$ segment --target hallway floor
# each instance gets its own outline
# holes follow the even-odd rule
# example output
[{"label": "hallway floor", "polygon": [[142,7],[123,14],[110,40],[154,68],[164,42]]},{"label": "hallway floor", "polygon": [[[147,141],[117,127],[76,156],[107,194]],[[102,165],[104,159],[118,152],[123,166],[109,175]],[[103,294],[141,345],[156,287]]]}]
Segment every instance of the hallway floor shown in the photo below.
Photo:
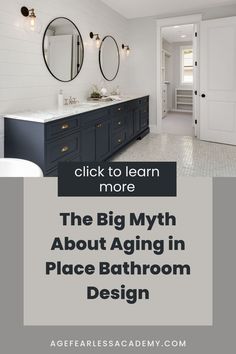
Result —
[{"label": "hallway floor", "polygon": [[163,133],[178,135],[190,136],[194,137],[194,130],[192,124],[192,114],[186,113],[173,112],[169,112],[167,116],[162,120],[162,129]]},{"label": "hallway floor", "polygon": [[189,136],[181,136],[169,134],[150,134],[142,140],[131,144],[121,152],[114,156],[113,161],[116,162],[121,161],[125,162],[142,161],[177,161],[178,175],[181,176],[198,176],[221,177],[236,177],[236,146],[225,145],[201,141]]}]

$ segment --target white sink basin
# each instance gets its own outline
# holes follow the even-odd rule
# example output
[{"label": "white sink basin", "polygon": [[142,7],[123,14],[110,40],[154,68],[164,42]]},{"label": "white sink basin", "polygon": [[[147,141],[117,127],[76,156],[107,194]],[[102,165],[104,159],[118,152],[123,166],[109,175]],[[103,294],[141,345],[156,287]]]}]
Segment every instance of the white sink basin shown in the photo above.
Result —
[{"label": "white sink basin", "polygon": [[43,177],[43,173],[39,166],[38,166],[32,162],[26,160],[16,159],[6,158],[2,158],[4,159],[0,159],[0,177]]}]

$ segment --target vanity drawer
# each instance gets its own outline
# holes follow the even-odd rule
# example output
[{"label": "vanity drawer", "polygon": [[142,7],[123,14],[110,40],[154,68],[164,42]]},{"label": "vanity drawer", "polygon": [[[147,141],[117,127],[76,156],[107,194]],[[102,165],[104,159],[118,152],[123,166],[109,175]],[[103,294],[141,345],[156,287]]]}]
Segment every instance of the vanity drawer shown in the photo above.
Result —
[{"label": "vanity drawer", "polygon": [[46,149],[46,168],[47,170],[52,169],[57,167],[58,162],[59,162],[72,159],[74,155],[79,154],[79,143],[80,141],[78,133],[77,133],[64,138],[60,139],[51,143],[48,143]]},{"label": "vanity drawer", "polygon": [[[46,177],[58,177],[58,165],[57,168],[54,169],[49,171],[45,176]],[[71,162],[70,161],[76,162],[80,162],[81,161],[81,157],[82,156],[78,155],[75,157],[74,155],[72,159],[68,158],[69,159],[65,161]]]},{"label": "vanity drawer", "polygon": [[119,146],[122,146],[125,142],[125,136],[126,138],[125,131],[123,130],[118,133],[114,135],[113,134],[112,141],[112,146],[113,150],[119,148]]},{"label": "vanity drawer", "polygon": [[118,130],[119,129],[124,128],[125,124],[125,116],[121,116],[119,117],[120,116],[113,118],[112,123],[112,128],[113,132]]},{"label": "vanity drawer", "polygon": [[46,125],[46,136],[47,140],[59,137],[67,133],[70,133],[79,128],[79,118],[77,117],[73,118],[68,118],[66,121],[65,119],[61,120],[57,120],[56,122],[49,124]]},{"label": "vanity drawer", "polygon": [[80,117],[80,126],[83,130],[83,128],[87,128],[93,125],[100,123],[100,121],[106,121],[110,119],[109,114],[109,110],[107,109],[100,109],[87,113],[81,114]]},{"label": "vanity drawer", "polygon": [[125,112],[126,108],[126,104],[115,104],[117,105],[113,105],[115,106],[111,108],[111,112],[113,116],[114,115],[120,114],[124,112]]}]

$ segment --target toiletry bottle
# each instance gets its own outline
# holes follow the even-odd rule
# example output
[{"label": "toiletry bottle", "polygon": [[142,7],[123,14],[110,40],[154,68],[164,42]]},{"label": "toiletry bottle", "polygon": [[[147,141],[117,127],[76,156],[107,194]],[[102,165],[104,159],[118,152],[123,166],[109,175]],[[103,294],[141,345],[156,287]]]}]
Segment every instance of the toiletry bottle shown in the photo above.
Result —
[{"label": "toiletry bottle", "polygon": [[60,90],[58,96],[58,108],[59,110],[63,109],[64,98],[63,97],[63,92],[64,91]]}]

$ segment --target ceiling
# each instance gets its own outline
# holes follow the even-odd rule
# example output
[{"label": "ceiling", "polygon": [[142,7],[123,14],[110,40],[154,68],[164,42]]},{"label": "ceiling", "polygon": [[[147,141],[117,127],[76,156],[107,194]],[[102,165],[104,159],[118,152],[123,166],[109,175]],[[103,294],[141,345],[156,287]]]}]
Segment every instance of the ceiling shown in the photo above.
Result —
[{"label": "ceiling", "polygon": [[193,25],[189,24],[191,25],[184,25],[178,26],[166,27],[162,29],[162,37],[170,43],[179,42],[188,42],[193,40]]},{"label": "ceiling", "polygon": [[206,8],[223,5],[236,4],[236,0],[199,0],[195,1],[191,0],[101,0],[106,4],[119,13],[125,17],[129,19],[141,17],[174,14],[172,13],[180,14],[183,12],[206,9]]}]

